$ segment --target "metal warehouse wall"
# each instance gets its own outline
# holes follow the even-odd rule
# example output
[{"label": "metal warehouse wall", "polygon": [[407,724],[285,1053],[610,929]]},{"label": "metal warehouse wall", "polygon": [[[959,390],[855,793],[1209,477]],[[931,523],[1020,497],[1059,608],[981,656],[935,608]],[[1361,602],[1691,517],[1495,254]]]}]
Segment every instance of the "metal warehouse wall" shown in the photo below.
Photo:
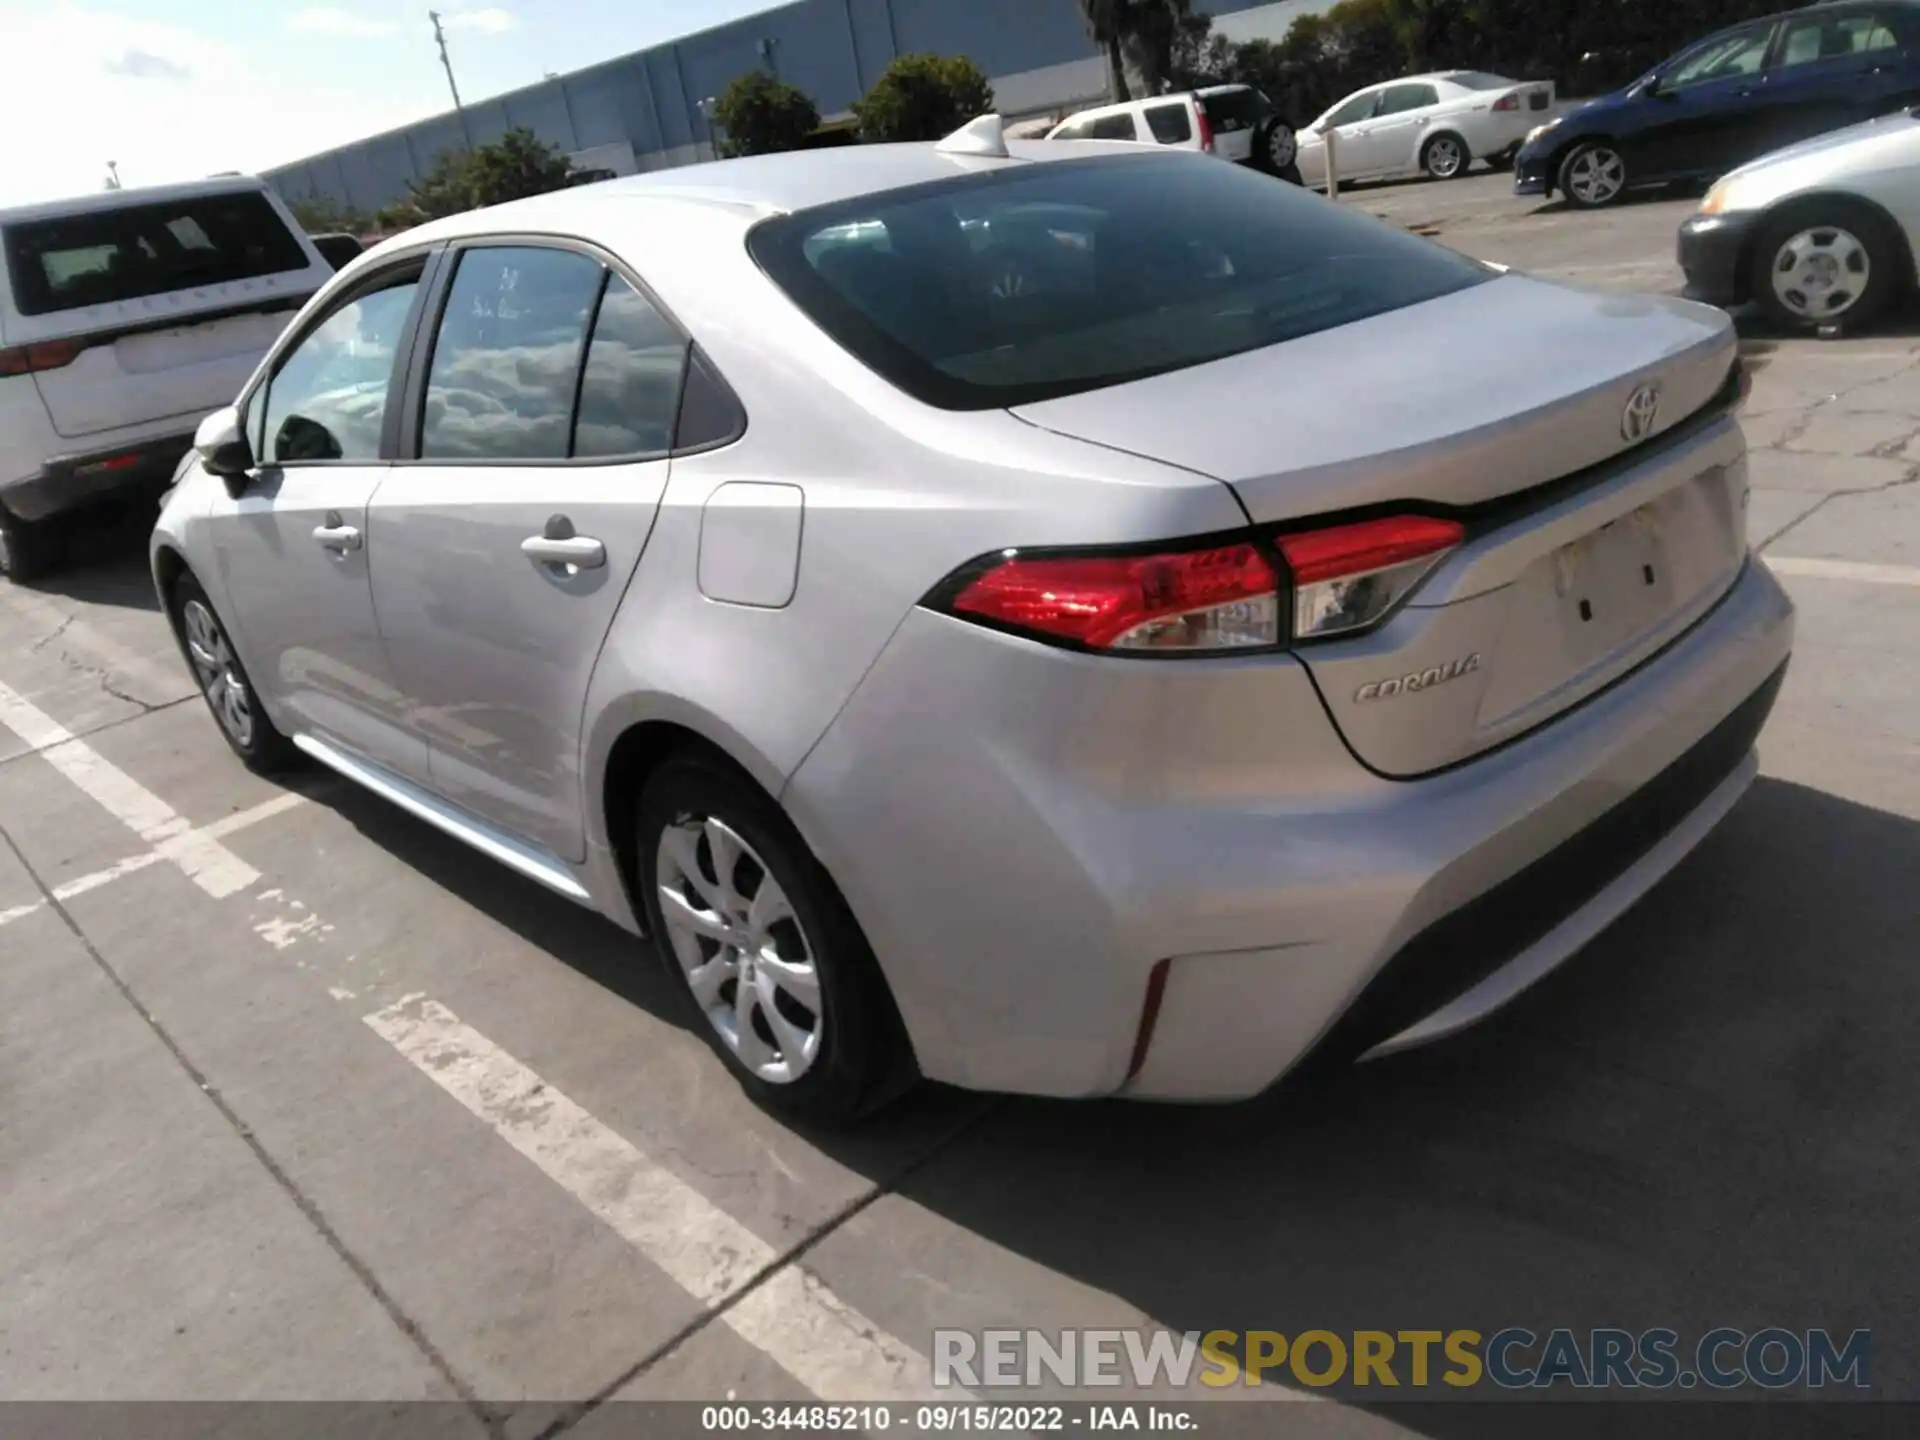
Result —
[{"label": "metal warehouse wall", "polygon": [[[586,163],[623,171],[655,169],[712,158],[713,133],[699,107],[742,73],[764,67],[813,96],[824,117],[844,113],[897,55],[919,51],[970,55],[993,80],[1000,110],[1010,116],[1096,102],[1106,96],[1104,59],[1088,39],[1077,0],[800,0],[788,5],[465,107],[465,124],[452,112],[266,172],[265,178],[290,200],[321,197],[366,211],[397,200],[443,149],[492,141],[513,126],[525,127]],[[1282,32],[1299,13],[1326,9],[1332,0],[1196,0],[1195,8],[1227,19],[1220,29],[1237,39]]]}]

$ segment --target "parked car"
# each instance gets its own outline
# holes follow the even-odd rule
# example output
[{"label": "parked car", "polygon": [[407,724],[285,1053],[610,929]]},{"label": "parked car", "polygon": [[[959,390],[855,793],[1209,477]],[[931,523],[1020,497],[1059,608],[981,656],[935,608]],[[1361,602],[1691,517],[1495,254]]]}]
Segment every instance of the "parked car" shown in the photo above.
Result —
[{"label": "parked car", "polygon": [[1528,132],[1555,103],[1552,83],[1528,83],[1481,72],[1453,71],[1409,77],[1371,86],[1346,97],[1299,133],[1298,162],[1303,182],[1321,188],[1326,182],[1326,136],[1335,135],[1335,168],[1341,181],[1391,178],[1423,173],[1438,180],[1464,176],[1476,158],[1498,169],[1511,162]]},{"label": "parked car", "polygon": [[1067,118],[1047,134],[1049,140],[1133,141],[1206,152],[1298,183],[1295,131],[1260,90],[1235,83],[1084,110]]},{"label": "parked car", "polygon": [[1679,257],[1693,297],[1729,307],[1753,301],[1780,323],[1793,327],[1863,328],[1915,289],[1912,257],[1920,247],[1920,119],[1905,111],[1802,142],[1739,168],[1718,182],[1680,232]]},{"label": "parked car", "polygon": [[227,402],[291,317],[333,273],[277,197],[257,179],[223,178],[178,186],[110,191],[65,201],[0,210],[0,570],[18,580],[46,570],[58,556],[50,521],[104,498],[137,495],[157,498],[190,446],[195,426],[208,410]]},{"label": "parked car", "polygon": [[[561,192],[433,222],[382,244],[309,304],[229,408],[209,418],[152,539],[157,591],[227,743],[252,768],[315,758],[524,876],[653,939],[694,1025],[755,1098],[822,1121],[847,1119],[917,1074],[977,1089],[1216,1100],[1256,1093],[1312,1055],[1340,1059],[1421,1044],[1474,1022],[1553,969],[1674,866],[1743,793],[1792,642],[1792,605],[1747,546],[1740,366],[1726,315],[1672,298],[1594,294],[1499,270],[1297,189],[1190,153],[1004,140],[991,116],[944,143],[761,155]],[[1017,239],[1031,284],[999,288]]]},{"label": "parked car", "polygon": [[1838,0],[1724,29],[1690,46],[1625,88],[1572,110],[1534,131],[1517,160],[1515,188],[1520,195],[1561,194],[1574,208],[1589,209],[1610,205],[1634,188],[1710,181],[1747,161],[1802,139],[1920,102],[1920,5],[1913,0]]}]

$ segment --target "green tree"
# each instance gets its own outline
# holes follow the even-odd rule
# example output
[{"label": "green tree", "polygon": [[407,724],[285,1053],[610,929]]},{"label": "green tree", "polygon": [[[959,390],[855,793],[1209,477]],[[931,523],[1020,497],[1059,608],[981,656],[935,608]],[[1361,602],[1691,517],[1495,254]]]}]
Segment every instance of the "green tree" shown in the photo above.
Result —
[{"label": "green tree", "polygon": [[362,234],[372,226],[372,218],[327,196],[314,196],[289,202],[289,208],[297,221],[309,235],[337,233]]},{"label": "green tree", "polygon": [[994,108],[993,91],[981,69],[967,57],[944,57],[928,53],[913,53],[896,57],[865,97],[852,104],[862,140],[886,142],[938,140]]},{"label": "green tree", "polygon": [[1104,49],[1107,57],[1111,98],[1118,103],[1132,99],[1126,75],[1123,47],[1133,0],[1078,0],[1091,38]]},{"label": "green tree", "polygon": [[517,127],[507,130],[499,140],[468,150],[444,150],[437,155],[425,176],[409,184],[408,198],[382,212],[381,219],[414,223],[562,189],[573,171],[570,163],[557,147],[542,141],[530,130]]},{"label": "green tree", "polygon": [[1198,17],[1191,17],[1191,0],[1131,0],[1123,14],[1122,50],[1141,78],[1148,94],[1163,93],[1175,84],[1174,53],[1180,42],[1183,25]]},{"label": "green tree", "polygon": [[1180,18],[1174,36],[1169,59],[1169,80],[1175,90],[1189,90],[1222,83],[1231,78],[1234,62],[1232,44],[1224,36],[1214,33],[1210,16],[1188,14]]},{"label": "green tree", "polygon": [[817,106],[804,92],[762,71],[753,71],[735,78],[715,102],[714,116],[726,133],[722,152],[730,157],[789,151],[800,148],[821,123]]}]

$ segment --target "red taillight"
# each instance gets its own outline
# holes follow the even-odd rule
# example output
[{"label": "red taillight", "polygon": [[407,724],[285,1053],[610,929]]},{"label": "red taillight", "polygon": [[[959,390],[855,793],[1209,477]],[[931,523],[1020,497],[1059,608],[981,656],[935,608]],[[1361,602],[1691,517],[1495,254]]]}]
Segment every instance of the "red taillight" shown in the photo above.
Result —
[{"label": "red taillight", "polygon": [[1260,548],[1249,542],[1201,550],[1136,556],[1099,555],[1023,557],[1013,551],[969,580],[946,605],[957,614],[1094,649],[1201,653],[1280,644],[1278,578]]},{"label": "red taillight", "polygon": [[1422,516],[1396,516],[1280,536],[1276,542],[1285,558],[1293,581],[1293,634],[1295,639],[1315,639],[1356,632],[1378,624],[1421,582],[1446,552],[1462,543],[1465,528],[1456,521]]},{"label": "red taillight", "polygon": [[1492,109],[1498,112],[1509,112],[1518,111],[1521,107],[1520,96],[1518,92],[1510,92],[1502,97],[1493,104]]},{"label": "red taillight", "polygon": [[55,340],[29,344],[0,350],[0,375],[21,375],[58,369],[72,363],[86,347],[84,342],[76,340]]},{"label": "red taillight", "polygon": [[1197,102],[1195,107],[1197,126],[1197,133],[1201,150],[1210,152],[1214,149],[1215,137],[1205,105]]}]

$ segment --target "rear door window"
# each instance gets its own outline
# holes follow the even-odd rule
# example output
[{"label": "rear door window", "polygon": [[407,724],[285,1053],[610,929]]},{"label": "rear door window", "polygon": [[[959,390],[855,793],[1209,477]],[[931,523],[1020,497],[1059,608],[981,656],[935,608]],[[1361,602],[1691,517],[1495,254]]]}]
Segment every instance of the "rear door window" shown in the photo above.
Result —
[{"label": "rear door window", "polygon": [[535,247],[487,247],[464,251],[448,295],[430,361],[421,424],[422,459],[566,459],[570,452],[576,396],[588,331],[607,273],[596,261],[575,252]]},{"label": "rear door window", "polygon": [[1139,138],[1133,116],[1130,112],[1121,112],[1114,114],[1096,117],[1087,122],[1086,138],[1092,140],[1119,141],[1133,141]]},{"label": "rear door window", "polygon": [[[1024,404],[1194,366],[1420,303],[1493,278],[1479,263],[1238,166],[1164,154],[1101,157],[1010,168],[871,196],[768,220],[751,231],[750,250],[769,275],[835,340],[906,392],[943,409],[977,409]],[[874,224],[883,228],[889,245],[815,246],[818,237]]]},{"label": "rear door window", "polygon": [[639,456],[665,453],[672,446],[688,352],[687,341],[645,296],[619,276],[612,276],[601,302],[583,368],[573,450],[575,457]]},{"label": "rear door window", "polygon": [[1382,117],[1429,107],[1438,104],[1438,91],[1433,85],[1413,83],[1391,86],[1382,92],[1378,113]]},{"label": "rear door window", "polygon": [[1374,115],[1380,99],[1380,92],[1371,92],[1350,98],[1329,115],[1325,123],[1328,128],[1347,125],[1367,119]]},{"label": "rear door window", "polygon": [[251,191],[200,196],[10,224],[5,229],[5,250],[16,305],[22,315],[38,315],[302,270],[310,264],[304,249],[262,193]]},{"label": "rear door window", "polygon": [[1193,139],[1193,129],[1187,103],[1183,100],[1146,106],[1141,112],[1146,121],[1155,141],[1162,144],[1183,144]]}]

